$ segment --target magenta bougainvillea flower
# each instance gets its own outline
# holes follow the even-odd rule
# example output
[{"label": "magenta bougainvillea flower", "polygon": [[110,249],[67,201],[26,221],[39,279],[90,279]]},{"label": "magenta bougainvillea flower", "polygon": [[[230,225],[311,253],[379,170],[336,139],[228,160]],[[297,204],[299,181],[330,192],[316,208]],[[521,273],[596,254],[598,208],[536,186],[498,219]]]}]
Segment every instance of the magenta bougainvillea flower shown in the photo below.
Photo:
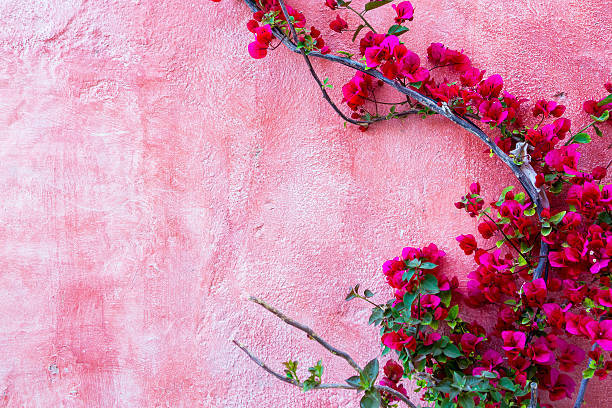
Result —
[{"label": "magenta bougainvillea flower", "polygon": [[497,98],[499,95],[503,87],[503,78],[499,75],[492,75],[478,85],[477,90],[480,95],[485,98]]},{"label": "magenta bougainvillea flower", "polygon": [[472,67],[468,69],[460,75],[460,80],[463,86],[470,87],[476,86],[482,79],[484,75],[485,71]]},{"label": "magenta bougainvillea flower", "polygon": [[[403,385],[398,383],[402,378],[404,374],[403,367],[399,364],[392,360],[388,360],[383,369],[384,375],[383,379],[378,384],[389,387],[399,392],[404,395],[407,395],[407,392]],[[382,394],[388,402],[398,401],[399,399],[391,394],[384,392]]]},{"label": "magenta bougainvillea flower", "polygon": [[336,9],[338,5],[336,0],[326,0],[325,2],[326,6],[333,10],[335,10]]},{"label": "magenta bougainvillea flower", "polygon": [[266,25],[257,27],[253,30],[256,38],[255,41],[251,42],[248,47],[249,54],[256,59],[264,58],[267,54],[267,50],[271,41],[274,37],[272,33],[270,25]]},{"label": "magenta bougainvillea flower", "polygon": [[503,109],[501,102],[497,99],[490,100],[486,100],[481,103],[479,107],[479,111],[481,115],[481,121],[484,123],[490,123],[498,126],[506,119],[508,115],[507,111]]},{"label": "magenta bougainvillea flower", "polygon": [[558,117],[562,116],[565,111],[566,107],[558,104],[554,101],[538,100],[535,105],[532,111],[534,118],[541,115],[545,118],[551,116]]},{"label": "magenta bougainvillea flower", "polygon": [[478,247],[477,248],[477,243],[474,236],[471,234],[467,234],[465,235],[461,235],[455,239],[459,242],[459,244],[460,248],[464,251],[466,255],[471,255]]},{"label": "magenta bougainvillea flower", "polygon": [[612,351],[612,320],[604,320],[600,322],[592,321],[588,322],[585,326],[587,334],[590,340],[595,343],[595,342],[604,350],[608,351]]},{"label": "magenta bougainvillea flower", "polygon": [[402,330],[397,331],[399,332],[391,332],[383,334],[381,341],[383,344],[391,349],[399,351],[404,350],[402,349],[414,350],[416,344],[416,340],[414,336],[408,335]]},{"label": "magenta bougainvillea flower", "polygon": [[526,340],[526,336],[523,332],[513,331],[503,331],[502,334],[502,338],[504,343],[502,349],[508,352],[517,352],[522,350],[525,348]]},{"label": "magenta bougainvillea flower", "polygon": [[414,13],[414,9],[412,5],[409,1],[403,1],[396,5],[394,3],[392,6],[395,11],[397,15],[395,18],[395,24],[401,24],[406,21],[413,20]]},{"label": "magenta bougainvillea flower", "polygon": [[330,29],[331,29],[336,32],[340,33],[344,30],[348,29],[348,25],[347,22],[338,15],[337,15],[335,20],[331,21],[329,25]]},{"label": "magenta bougainvillea flower", "polygon": [[523,287],[526,303],[531,306],[540,306],[545,302],[547,294],[547,289],[546,284],[543,278],[539,278],[525,283]]},{"label": "magenta bougainvillea flower", "polygon": [[545,389],[549,391],[549,397],[551,401],[557,401],[565,398],[569,398],[574,391],[575,387],[575,382],[568,375],[561,373],[555,368],[551,368],[546,371],[546,374],[542,376],[541,386]]}]

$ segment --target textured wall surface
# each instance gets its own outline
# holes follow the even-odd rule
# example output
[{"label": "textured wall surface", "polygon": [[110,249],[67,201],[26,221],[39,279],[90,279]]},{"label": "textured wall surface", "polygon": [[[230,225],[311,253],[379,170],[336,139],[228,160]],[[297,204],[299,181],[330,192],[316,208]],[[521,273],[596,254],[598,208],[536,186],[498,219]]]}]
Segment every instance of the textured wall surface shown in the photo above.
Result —
[{"label": "textured wall surface", "polygon": [[[219,5],[206,0],[2,0],[0,4],[0,176],[2,191],[0,238],[0,407],[354,407],[354,393],[324,391],[304,394],[267,376],[229,343],[238,339],[278,369],[285,359],[300,356],[305,365],[323,357],[327,379],[341,381],[351,373],[344,364],[244,299],[256,294],[313,327],[332,343],[362,357],[360,364],[379,353],[374,331],[367,327],[368,307],[342,301],[347,289],[356,282],[375,290],[380,301],[388,295],[379,270],[382,262],[407,246],[436,242],[448,252],[447,268],[464,278],[472,264],[457,248],[454,236],[475,231],[474,221],[460,214],[452,204],[476,178],[490,198],[513,178],[500,162],[489,158],[479,141],[441,119],[412,119],[377,126],[366,133],[344,128],[320,94],[299,57],[280,49],[264,60],[254,62],[245,50],[253,35],[243,28],[251,13],[239,0],[225,0]],[[580,110],[582,100],[602,95],[602,83],[611,79],[612,44],[609,31],[612,14],[607,0],[415,0],[416,17],[406,43],[421,54],[432,40],[465,50],[479,66],[506,78],[507,89],[531,98],[559,95],[577,125],[587,120]],[[327,27],[316,15],[323,10],[328,20],[336,16],[319,1],[293,1],[317,27]],[[315,67],[335,85],[334,96],[351,73],[319,60]],[[611,384],[593,381],[589,407],[606,407]],[[611,155],[604,140],[584,149],[593,163]],[[346,44],[350,36],[323,30],[330,44]],[[377,12],[377,22],[389,21],[392,10]]]}]

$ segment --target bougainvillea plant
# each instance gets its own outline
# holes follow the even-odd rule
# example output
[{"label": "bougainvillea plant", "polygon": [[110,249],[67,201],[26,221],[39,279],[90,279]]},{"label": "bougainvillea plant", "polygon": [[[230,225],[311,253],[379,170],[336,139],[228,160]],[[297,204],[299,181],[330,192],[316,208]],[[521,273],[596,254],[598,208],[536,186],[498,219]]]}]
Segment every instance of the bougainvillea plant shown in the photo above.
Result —
[{"label": "bougainvillea plant", "polygon": [[[422,248],[405,247],[400,256],[383,263],[383,273],[394,297],[383,305],[372,302],[373,292],[353,287],[346,299],[361,298],[374,306],[368,323],[378,326],[383,354],[395,353],[384,365],[382,379],[377,358],[361,368],[351,356],[327,343],[311,330],[258,299],[253,300],[348,362],[357,373],[342,384],[323,383],[321,361],[308,369],[308,376],[300,378],[297,361],[286,361],[284,374],[276,372],[235,341],[256,363],[279,379],[303,389],[362,389],[361,408],[414,405],[401,379],[408,378],[423,402],[435,408],[464,408],[549,407],[566,398],[575,398],[575,407],[581,407],[589,378],[605,379],[612,369],[612,292],[610,280],[610,260],[612,256],[612,185],[604,183],[611,162],[586,170],[579,167],[579,144],[586,144],[609,129],[612,106],[612,83],[604,84],[607,94],[584,103],[586,123],[575,131],[569,118],[564,117],[565,107],[554,101],[541,99],[531,103],[508,92],[500,75],[486,75],[464,52],[450,49],[438,42],[428,46],[426,60],[407,48],[400,38],[408,32],[416,10],[408,0],[394,3],[390,0],[368,1],[360,10],[349,1],[327,0],[323,3],[330,9],[329,29],[346,35],[355,43],[354,50],[331,50],[326,44],[321,30],[307,24],[305,15],[281,0],[244,0],[254,13],[246,28],[255,36],[246,48],[253,58],[260,59],[282,44],[302,56],[325,99],[345,121],[365,131],[372,123],[415,115],[426,118],[437,113],[481,139],[514,173],[525,192],[508,185],[496,201],[487,204],[476,181],[454,206],[477,220],[478,240],[472,233],[457,237],[459,247],[475,261],[466,290],[459,290],[459,280],[443,268],[444,252],[432,243]],[[320,80],[310,58],[321,58],[355,69],[354,77],[342,87],[344,109],[333,102],[325,89],[332,87],[328,79]],[[396,15],[384,31],[376,30],[366,17],[382,6],[392,7]],[[466,308],[483,309],[496,320],[489,328],[467,318]],[[404,98],[398,103],[379,103],[376,96],[382,88],[392,88]],[[355,13],[361,24],[350,28],[342,13]],[[581,369],[583,379],[578,386],[570,374]],[[485,243],[494,237],[496,242],[487,250]]]}]

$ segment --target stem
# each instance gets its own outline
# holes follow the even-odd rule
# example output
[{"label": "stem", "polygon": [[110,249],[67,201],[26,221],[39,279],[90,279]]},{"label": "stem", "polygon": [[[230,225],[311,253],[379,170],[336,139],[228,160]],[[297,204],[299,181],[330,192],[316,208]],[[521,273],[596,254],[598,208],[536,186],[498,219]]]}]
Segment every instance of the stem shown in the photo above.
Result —
[{"label": "stem", "polygon": [[[573,408],[579,408],[582,406],[587,387],[590,380],[590,378],[583,378],[581,381],[580,387]],[[595,350],[597,346],[596,342],[591,348],[591,352]],[[589,363],[588,361],[587,367],[589,367],[592,360],[593,359],[589,359]]]},{"label": "stem", "polygon": [[259,299],[254,297],[250,297],[249,300],[261,306],[275,315],[287,324],[296,328],[306,333],[308,337],[314,340],[320,344],[332,354],[342,358],[354,369],[359,373],[361,372],[361,367],[354,361],[352,357],[345,352],[338,349],[332,346],[320,337],[310,328],[288,317],[278,310]]},{"label": "stem", "polygon": [[[296,51],[302,55],[307,65],[312,76],[315,80],[320,88],[324,98],[332,107],[336,112],[340,116],[347,122],[357,125],[365,125],[371,123],[367,121],[356,121],[346,116],[335,104],[331,99],[324,86],[317,74],[308,56],[302,47],[298,49],[289,39],[287,39],[289,44],[290,42]],[[278,0],[291,32],[295,38],[296,44],[298,41],[298,36],[294,26],[290,20],[290,16],[285,5],[283,0]]]},{"label": "stem", "polygon": [[368,298],[357,295],[356,297],[365,301],[378,308],[382,310],[384,310],[384,308],[382,306],[375,303],[369,300]]},{"label": "stem", "polygon": [[[307,333],[308,337],[318,342],[331,353],[339,356],[343,358],[360,374],[362,370],[354,361],[350,355],[331,346],[317,335],[308,327],[294,320],[289,318],[281,312],[259,299],[254,297],[248,299],[260,305],[275,315],[286,323]],[[274,371],[250,352],[245,346],[234,340],[233,343],[241,349],[249,358],[266,371],[282,381],[300,387],[298,382],[287,378],[281,374]],[[373,385],[374,389],[388,393],[399,399],[411,408],[418,408],[408,398],[399,392],[389,387],[380,385]],[[346,384],[320,384],[314,389],[339,389],[360,390],[360,388]]]},{"label": "stem", "polygon": [[367,27],[371,29],[372,32],[377,33],[377,32],[370,24],[365,18],[362,14],[358,13],[358,12],[348,5],[345,6],[345,7],[355,13],[364,23]]},{"label": "stem", "polygon": [[563,145],[567,146],[571,143],[576,135],[586,130],[597,122],[598,121],[593,121],[578,131],[568,139],[568,141]]}]

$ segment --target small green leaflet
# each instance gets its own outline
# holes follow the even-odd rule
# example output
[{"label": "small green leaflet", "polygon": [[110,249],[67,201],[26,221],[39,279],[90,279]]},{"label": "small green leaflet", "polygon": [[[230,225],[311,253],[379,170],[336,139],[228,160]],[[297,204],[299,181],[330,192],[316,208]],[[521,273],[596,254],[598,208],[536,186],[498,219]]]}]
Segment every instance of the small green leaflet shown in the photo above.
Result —
[{"label": "small green leaflet", "polygon": [[371,1],[365,4],[365,11],[369,11],[380,7],[392,2],[394,0],[383,0],[379,1]]}]

